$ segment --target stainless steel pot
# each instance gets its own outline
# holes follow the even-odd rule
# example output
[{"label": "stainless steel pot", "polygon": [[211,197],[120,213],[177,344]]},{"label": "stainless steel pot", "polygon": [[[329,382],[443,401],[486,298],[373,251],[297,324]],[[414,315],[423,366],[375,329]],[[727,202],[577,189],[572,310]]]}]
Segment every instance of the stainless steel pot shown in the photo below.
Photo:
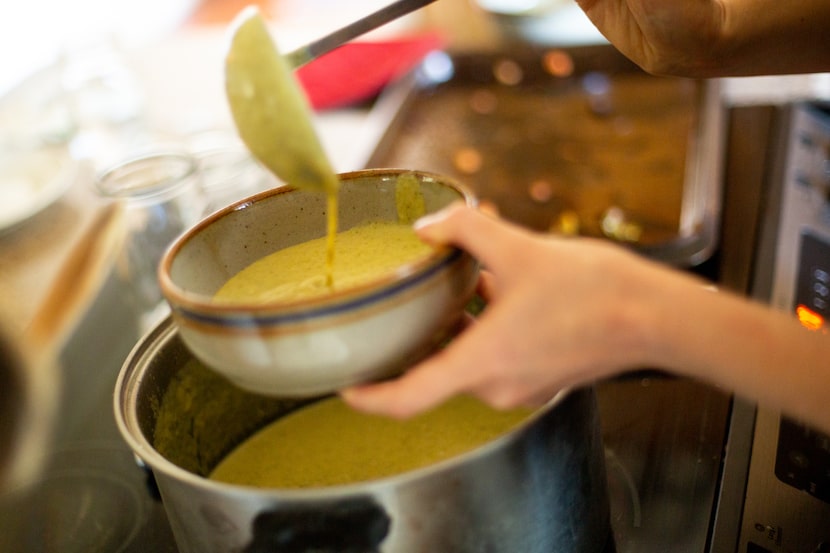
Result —
[{"label": "stainless steel pot", "polygon": [[169,318],[146,335],[127,359],[116,384],[114,404],[118,427],[133,450],[153,471],[181,553],[284,551],[422,552],[587,553],[604,551],[611,536],[603,452],[594,393],[591,388],[573,390],[554,399],[515,431],[469,453],[429,467],[382,480],[337,487],[297,490],[261,489],[218,483],[205,478],[211,469],[231,449],[257,429],[310,400],[286,400],[255,396],[237,389],[200,365],[180,341],[175,327]]}]

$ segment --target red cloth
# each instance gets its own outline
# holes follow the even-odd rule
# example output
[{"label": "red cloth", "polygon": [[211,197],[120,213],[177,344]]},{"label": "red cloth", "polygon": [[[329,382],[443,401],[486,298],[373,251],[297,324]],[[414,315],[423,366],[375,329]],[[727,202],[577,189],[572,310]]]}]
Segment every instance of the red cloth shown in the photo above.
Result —
[{"label": "red cloth", "polygon": [[306,92],[314,110],[322,110],[354,104],[371,98],[378,93],[388,84],[411,70],[430,52],[444,47],[444,40],[435,32],[408,37],[398,38],[389,41],[357,42],[348,43],[314,60],[296,71],[296,76]]}]

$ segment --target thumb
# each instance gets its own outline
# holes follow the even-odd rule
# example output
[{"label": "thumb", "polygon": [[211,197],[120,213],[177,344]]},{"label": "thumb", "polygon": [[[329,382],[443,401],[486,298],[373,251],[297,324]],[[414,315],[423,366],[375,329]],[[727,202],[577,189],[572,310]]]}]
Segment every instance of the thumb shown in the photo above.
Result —
[{"label": "thumb", "polygon": [[458,203],[422,218],[415,222],[415,229],[419,237],[426,242],[436,245],[453,245],[466,251],[486,266],[498,272],[497,265],[510,257],[512,252],[516,250],[516,241],[528,232],[497,217],[486,215],[471,207]]}]

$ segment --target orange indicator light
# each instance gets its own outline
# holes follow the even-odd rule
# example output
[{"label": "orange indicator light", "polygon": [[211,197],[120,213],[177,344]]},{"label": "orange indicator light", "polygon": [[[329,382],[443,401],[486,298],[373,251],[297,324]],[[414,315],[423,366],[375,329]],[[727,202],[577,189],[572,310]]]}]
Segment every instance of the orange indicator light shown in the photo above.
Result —
[{"label": "orange indicator light", "polygon": [[824,317],[814,311],[803,305],[798,305],[796,309],[796,314],[799,321],[805,328],[812,330],[820,330],[824,325]]}]

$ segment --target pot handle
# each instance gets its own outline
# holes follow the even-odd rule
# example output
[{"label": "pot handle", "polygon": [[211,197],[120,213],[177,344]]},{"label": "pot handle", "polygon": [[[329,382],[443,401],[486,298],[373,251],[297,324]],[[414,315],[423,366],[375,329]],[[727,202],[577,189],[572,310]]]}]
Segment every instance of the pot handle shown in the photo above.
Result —
[{"label": "pot handle", "polygon": [[391,521],[386,511],[368,496],[316,504],[308,507],[285,507],[259,513],[253,523],[253,538],[250,544],[243,549],[243,553],[302,553],[310,551],[317,553],[370,553],[379,551],[379,546],[388,534]]}]

